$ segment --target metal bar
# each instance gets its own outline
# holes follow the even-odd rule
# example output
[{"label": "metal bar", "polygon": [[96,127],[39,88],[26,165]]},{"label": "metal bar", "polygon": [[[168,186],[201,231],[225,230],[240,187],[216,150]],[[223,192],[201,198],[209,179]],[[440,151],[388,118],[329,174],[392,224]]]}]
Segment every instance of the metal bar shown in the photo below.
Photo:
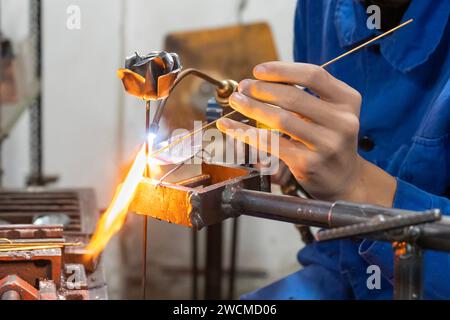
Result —
[{"label": "metal bar", "polygon": [[33,204],[26,205],[22,205],[14,204],[16,205],[4,204],[0,204],[1,206],[0,211],[15,212],[19,211],[22,212],[29,211],[34,212],[41,211],[45,212],[50,211],[54,211],[58,212],[63,211],[78,211],[79,207],[76,205],[31,205]]},{"label": "metal bar", "polygon": [[231,206],[241,214],[282,221],[319,227],[329,227],[328,222],[329,214],[332,204],[327,202],[304,199],[296,197],[282,195],[278,195],[262,192],[239,189],[231,196]]},{"label": "metal bar", "polygon": [[[237,189],[229,195],[222,205],[230,206],[236,215],[240,214],[304,225],[326,228],[335,228],[364,222],[378,215],[383,215],[387,217],[391,217],[404,214],[414,214],[418,212],[404,210],[387,208],[361,204],[355,204],[343,202],[333,203],[282,195],[278,195],[257,191]],[[425,249],[437,250],[441,251],[450,252],[450,220],[443,216],[440,221],[421,225],[416,227],[420,230],[420,235],[416,242],[420,246]],[[391,241],[392,237],[389,233],[367,234],[368,238],[383,241]]]},{"label": "metal bar", "polygon": [[362,223],[354,224],[342,227],[319,231],[317,237],[319,241],[326,241],[362,236],[373,233],[397,229],[404,227],[437,221],[441,218],[440,211],[430,210],[427,212],[421,212],[404,215],[398,215],[393,217],[385,218],[383,215],[381,219],[374,218]]},{"label": "metal bar", "polygon": [[[148,216],[143,216],[143,228],[142,251],[142,280],[141,278],[142,284],[142,299],[145,300],[146,296],[147,260],[147,254],[148,232]],[[146,118],[145,127],[147,138],[149,133],[150,127],[150,103],[149,99],[146,103],[146,108],[145,112]],[[146,165],[145,176],[150,177],[150,167],[149,169],[148,159]],[[146,152],[147,158],[151,147],[147,140],[146,145]]]},{"label": "metal bar", "polygon": [[198,278],[199,273],[198,262],[198,232],[197,230],[193,228],[191,233],[192,237],[192,290],[192,299],[194,300],[198,300]]},{"label": "metal bar", "polygon": [[228,299],[230,300],[234,299],[236,274],[237,262],[238,237],[239,223],[239,219],[238,217],[232,220],[232,238],[230,258],[229,280],[228,289]]},{"label": "metal bar", "polygon": [[[3,71],[4,73],[3,66],[3,40],[2,27],[1,29],[2,23],[2,1],[0,1],[0,131],[3,131],[3,128],[1,128],[2,119],[3,103],[2,90],[3,82],[1,81],[3,78]],[[0,188],[3,184],[3,157],[2,155],[4,138],[0,136]]]},{"label": "metal bar", "polygon": [[223,229],[222,222],[214,225],[207,227],[206,260],[205,281],[205,294],[204,298],[207,300],[217,300],[221,299],[222,283],[222,227]]},{"label": "metal bar", "polygon": [[[42,96],[40,91],[39,93],[30,109],[30,127],[31,135],[30,139],[31,145],[31,171],[28,183],[28,185],[44,185],[43,169],[42,140]],[[41,0],[31,0],[32,13],[30,30],[35,33],[35,53],[36,51],[35,71],[37,79],[41,80],[42,76],[42,27],[42,5]]]},{"label": "metal bar", "polygon": [[143,216],[143,230],[142,251],[142,285],[142,300],[146,300],[146,281],[147,261],[147,244],[148,238],[147,240],[148,224],[148,216]]}]

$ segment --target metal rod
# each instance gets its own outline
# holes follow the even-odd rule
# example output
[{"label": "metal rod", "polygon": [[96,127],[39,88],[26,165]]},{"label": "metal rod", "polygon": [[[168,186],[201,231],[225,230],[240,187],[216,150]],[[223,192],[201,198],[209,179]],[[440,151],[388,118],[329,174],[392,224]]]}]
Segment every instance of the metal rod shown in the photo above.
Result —
[{"label": "metal rod", "polygon": [[[30,140],[31,148],[30,147],[31,155],[31,170],[28,183],[26,184],[33,186],[38,186],[45,185],[43,170],[43,156],[42,151],[43,147],[42,136],[42,96],[40,91],[30,107],[30,126],[31,136]],[[31,2],[32,13],[31,22],[31,31],[35,33],[34,48],[36,56],[35,67],[35,76],[40,82],[42,79],[42,43],[43,39],[42,34],[42,5],[41,0],[35,0]]]},{"label": "metal rod", "polygon": [[230,258],[229,282],[228,291],[228,299],[231,300],[234,298],[235,286],[236,273],[237,261],[238,237],[239,223],[239,218],[235,218],[232,222],[232,238]]},{"label": "metal rod", "polygon": [[[148,216],[144,215],[143,218],[143,229],[142,252],[142,299],[145,300],[146,298],[146,282],[147,260],[147,252],[148,230]],[[150,129],[150,102],[149,99],[146,103],[146,111],[145,109],[146,117],[145,127],[146,131],[146,137],[148,137]],[[148,160],[151,145],[150,147],[147,139],[146,144],[146,152],[147,158],[146,165],[145,176],[150,177],[150,170]]]},{"label": "metal rod", "polygon": [[[3,99],[2,95],[3,87],[4,84],[2,80],[4,76],[3,73],[4,73],[3,58],[3,43],[2,22],[2,1],[0,1],[0,124],[2,123]],[[3,158],[2,154],[4,138],[3,135],[4,135],[3,130],[4,130],[2,126],[0,126],[0,132],[2,133],[0,137],[0,188],[3,184]]]},{"label": "metal rod", "polygon": [[199,275],[198,269],[199,271],[198,264],[198,232],[194,227],[192,230],[192,261],[192,299],[194,300],[198,300],[198,273]]},{"label": "metal rod", "polygon": [[146,216],[143,216],[143,239],[142,244],[143,248],[142,257],[142,299],[145,300],[146,298],[146,281],[147,261],[147,240],[148,220],[148,216],[144,215]]},{"label": "metal rod", "polygon": [[348,55],[349,55],[378,40],[388,35],[405,26],[414,21],[413,19],[409,19],[401,24],[389,30],[358,46],[333,59],[320,66],[324,68],[333,63]]},{"label": "metal rod", "polygon": [[[341,55],[321,65],[322,68],[324,68],[351,54],[380,39],[405,26],[414,21],[411,19],[371,39]],[[178,139],[154,152],[149,156],[153,157],[161,153],[166,150],[190,137],[196,133],[201,132],[205,129],[215,124],[220,120],[229,117],[238,112],[235,110],[228,113],[212,122],[209,123],[200,128],[193,131],[183,136]],[[221,85],[221,82],[198,70],[194,69],[187,69],[180,73],[169,93],[173,90],[175,86],[183,80],[188,74],[193,74],[202,78],[217,86]],[[167,99],[165,99],[163,103],[166,103]]]},{"label": "metal rod", "polygon": [[173,91],[176,86],[186,77],[189,75],[194,75],[208,82],[217,87],[221,88],[223,87],[223,83],[219,80],[199,70],[192,68],[188,68],[179,73],[178,77],[177,78],[171,88],[169,92],[169,94]]},{"label": "metal rod", "polygon": [[150,178],[150,170],[148,161],[149,157],[150,149],[153,146],[149,146],[148,137],[149,137],[150,129],[150,113],[151,101],[147,99],[146,103],[145,114],[145,126],[146,138],[146,142],[145,146],[146,150],[145,149],[147,159],[146,164],[145,176]]},{"label": "metal rod", "polygon": [[220,300],[222,296],[222,243],[223,223],[218,223],[207,227],[206,234],[207,238],[206,247],[206,257],[205,280],[205,294],[204,298],[207,300]]},{"label": "metal rod", "polygon": [[[334,203],[316,200],[305,199],[293,196],[279,195],[264,192],[239,189],[232,193],[224,203],[224,205],[231,205],[235,215],[239,214],[292,223],[312,226],[324,228],[332,228],[341,227],[358,223],[367,222],[368,220],[381,215],[388,217],[392,217],[405,214],[417,214],[417,212],[405,210],[388,208],[362,204],[356,204],[344,202],[338,202]],[[450,252],[450,220],[443,216],[440,221],[416,226],[420,231],[420,235],[416,241],[417,245],[425,249],[437,250],[441,251]],[[391,241],[387,232],[382,234],[373,234],[367,235],[367,238],[383,241]]]}]

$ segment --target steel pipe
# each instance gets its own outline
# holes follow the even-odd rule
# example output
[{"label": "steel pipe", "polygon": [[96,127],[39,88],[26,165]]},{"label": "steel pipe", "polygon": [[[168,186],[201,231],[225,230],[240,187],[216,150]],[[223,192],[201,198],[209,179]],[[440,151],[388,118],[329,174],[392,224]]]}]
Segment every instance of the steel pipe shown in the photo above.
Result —
[{"label": "steel pipe", "polygon": [[[381,207],[370,205],[339,202],[334,203],[283,195],[279,195],[263,192],[235,188],[231,190],[227,190],[224,194],[224,205],[228,211],[233,211],[235,215],[245,215],[274,220],[323,228],[333,228],[351,225],[358,223],[367,222],[374,217],[382,215],[388,217],[403,214],[418,213],[413,211]],[[415,226],[419,230],[416,243],[426,249],[450,252],[450,223],[448,217],[442,217],[441,221]],[[393,233],[386,233],[368,234],[367,238],[384,241],[393,241]]]}]

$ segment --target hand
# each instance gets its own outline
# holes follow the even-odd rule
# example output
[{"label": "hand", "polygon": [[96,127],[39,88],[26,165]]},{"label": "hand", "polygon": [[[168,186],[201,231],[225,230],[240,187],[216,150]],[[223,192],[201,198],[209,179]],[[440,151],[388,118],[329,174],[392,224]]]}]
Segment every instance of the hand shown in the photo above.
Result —
[{"label": "hand", "polygon": [[[246,116],[288,135],[290,139],[280,137],[279,153],[278,157],[286,163],[293,174],[306,191],[315,198],[332,201],[343,200],[376,204],[391,207],[396,187],[396,180],[385,172],[359,156],[357,150],[361,96],[356,90],[332,76],[322,68],[315,65],[299,63],[269,62],[255,66],[254,75],[257,80],[243,80],[239,85],[239,90],[230,97],[230,106]],[[264,145],[258,144],[258,140],[248,140],[250,135],[242,136],[234,129],[253,130],[260,130],[230,119],[222,119],[216,124],[220,130],[265,151],[270,152]],[[315,93],[320,99],[298,87],[304,87]]]}]

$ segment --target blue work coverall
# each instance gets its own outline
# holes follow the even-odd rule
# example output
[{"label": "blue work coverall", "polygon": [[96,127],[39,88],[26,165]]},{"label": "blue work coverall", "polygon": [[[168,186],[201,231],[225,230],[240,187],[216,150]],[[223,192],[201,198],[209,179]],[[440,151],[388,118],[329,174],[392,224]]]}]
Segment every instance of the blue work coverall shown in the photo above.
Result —
[{"label": "blue work coverall", "polygon": [[[396,178],[398,183],[393,207],[414,210],[439,208],[444,215],[450,215],[450,91],[450,26],[449,22],[450,0],[412,0],[403,17],[402,22],[414,17],[414,22],[383,39],[331,65],[327,69],[331,74],[359,91],[363,97],[360,119],[359,152],[361,156],[380,167]],[[366,240],[342,240],[325,243],[315,243],[308,245],[298,253],[298,259],[303,268],[281,280],[247,295],[243,299],[391,299],[393,294],[393,251],[389,243]],[[368,16],[363,2],[355,0],[299,0],[295,16],[295,60],[320,65],[381,32],[367,27],[366,23]],[[429,299],[450,299],[450,255],[441,252],[425,251],[424,270],[424,298]],[[376,264],[381,270],[381,289],[369,289],[367,285],[367,267]]]}]

